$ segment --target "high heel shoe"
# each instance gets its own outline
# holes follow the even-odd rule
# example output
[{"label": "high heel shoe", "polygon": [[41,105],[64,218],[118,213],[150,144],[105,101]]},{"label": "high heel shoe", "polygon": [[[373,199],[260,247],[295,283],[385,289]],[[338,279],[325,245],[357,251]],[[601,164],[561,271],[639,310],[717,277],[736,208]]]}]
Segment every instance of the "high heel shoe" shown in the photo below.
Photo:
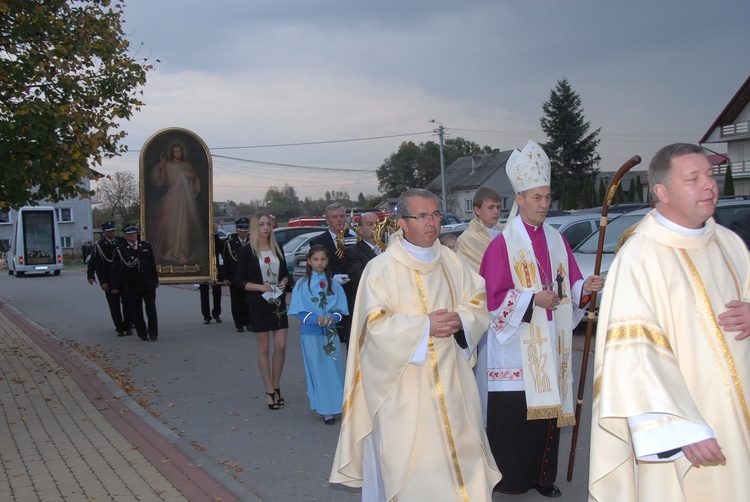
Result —
[{"label": "high heel shoe", "polygon": [[272,403],[267,403],[269,409],[273,410],[277,410],[281,407],[280,406],[276,398],[276,394],[275,392],[271,393],[265,392],[266,396],[271,399]]},{"label": "high heel shoe", "polygon": [[285,402],[285,400],[281,397],[279,388],[275,388],[276,403],[281,407],[282,406],[284,406]]}]

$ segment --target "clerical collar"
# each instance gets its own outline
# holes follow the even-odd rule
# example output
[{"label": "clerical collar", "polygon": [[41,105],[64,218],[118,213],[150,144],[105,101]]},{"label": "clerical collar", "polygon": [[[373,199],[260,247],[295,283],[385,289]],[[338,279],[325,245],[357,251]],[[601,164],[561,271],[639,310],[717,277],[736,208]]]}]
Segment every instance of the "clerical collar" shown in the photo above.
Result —
[{"label": "clerical collar", "polygon": [[402,239],[403,244],[405,249],[415,258],[420,261],[425,262],[433,261],[436,257],[436,252],[434,246],[431,246],[426,248],[418,246],[412,243],[405,239]]},{"label": "clerical collar", "polygon": [[497,228],[493,226],[494,227],[485,227],[491,239],[493,239],[503,232]]},{"label": "clerical collar", "polygon": [[535,226],[530,224],[526,222],[521,218],[521,220],[524,226],[528,229],[530,229],[534,231],[535,232],[540,228],[544,225],[543,224],[541,225]]},{"label": "clerical collar", "polygon": [[664,216],[657,210],[656,215],[656,219],[663,225],[669,229],[678,233],[681,235],[689,237],[699,237],[705,235],[709,228],[704,224],[702,228],[695,229],[684,227],[668,219]]}]

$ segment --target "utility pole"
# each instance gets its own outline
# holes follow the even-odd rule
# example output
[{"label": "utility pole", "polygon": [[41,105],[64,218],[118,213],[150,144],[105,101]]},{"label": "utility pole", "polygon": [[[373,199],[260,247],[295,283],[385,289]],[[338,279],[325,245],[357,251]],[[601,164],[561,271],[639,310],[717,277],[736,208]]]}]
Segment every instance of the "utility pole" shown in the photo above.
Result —
[{"label": "utility pole", "polygon": [[434,131],[437,132],[439,137],[439,149],[440,157],[441,175],[442,207],[442,212],[446,213],[448,209],[447,204],[447,182],[445,169],[444,148],[444,127],[442,123],[438,122],[434,119],[430,119],[429,122],[439,124],[438,129]]}]

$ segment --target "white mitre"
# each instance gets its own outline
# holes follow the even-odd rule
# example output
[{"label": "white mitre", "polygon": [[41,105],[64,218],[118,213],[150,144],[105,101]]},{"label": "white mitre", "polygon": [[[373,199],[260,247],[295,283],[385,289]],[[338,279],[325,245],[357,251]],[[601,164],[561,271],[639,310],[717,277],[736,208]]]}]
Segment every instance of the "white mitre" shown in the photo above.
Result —
[{"label": "white mitre", "polygon": [[543,186],[550,186],[551,165],[548,157],[541,147],[536,143],[529,140],[522,151],[514,150],[506,164],[506,172],[513,187],[516,193],[538,187]]}]

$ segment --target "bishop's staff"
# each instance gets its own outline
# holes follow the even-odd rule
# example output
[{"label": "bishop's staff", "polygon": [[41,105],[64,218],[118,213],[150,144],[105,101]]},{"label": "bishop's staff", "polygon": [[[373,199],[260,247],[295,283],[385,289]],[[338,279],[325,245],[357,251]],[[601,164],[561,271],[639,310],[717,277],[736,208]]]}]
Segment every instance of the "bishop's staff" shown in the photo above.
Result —
[{"label": "bishop's staff", "polygon": [[[588,359],[594,324],[597,295],[595,290],[590,296],[587,327],[583,355],[575,413],[575,422],[573,430],[567,477],[567,482],[572,480],[578,434],[587,370]],[[641,157],[636,155],[623,164],[617,171],[611,181],[607,190],[607,194],[602,209],[598,243],[593,274],[599,276],[605,236],[608,220],[607,216],[609,207],[613,200],[618,186],[622,178],[628,171],[641,162]]]}]

